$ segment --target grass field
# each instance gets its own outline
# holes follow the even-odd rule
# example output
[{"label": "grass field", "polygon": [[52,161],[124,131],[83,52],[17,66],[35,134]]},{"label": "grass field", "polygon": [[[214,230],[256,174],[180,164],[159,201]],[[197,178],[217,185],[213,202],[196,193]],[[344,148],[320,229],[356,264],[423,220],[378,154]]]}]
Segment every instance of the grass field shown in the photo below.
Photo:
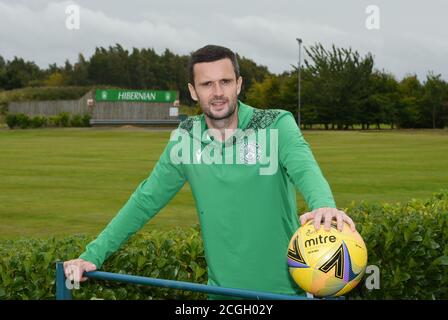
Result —
[{"label": "grass field", "polygon": [[[139,183],[150,173],[169,137],[169,131],[156,131],[144,129],[80,128],[40,129],[16,130],[0,129],[0,239],[13,239],[22,236],[42,237],[61,236],[77,233],[97,234],[119,210]],[[448,187],[448,130],[400,131],[346,131],[342,132],[328,131],[304,131],[305,135],[323,172],[330,184],[339,207],[348,206],[351,201],[388,202],[406,201],[412,198],[424,198],[441,189]],[[164,230],[175,227],[187,228],[197,223],[193,199],[188,184],[177,195],[144,229],[156,228]],[[298,206],[304,211],[304,203],[299,195]]]}]

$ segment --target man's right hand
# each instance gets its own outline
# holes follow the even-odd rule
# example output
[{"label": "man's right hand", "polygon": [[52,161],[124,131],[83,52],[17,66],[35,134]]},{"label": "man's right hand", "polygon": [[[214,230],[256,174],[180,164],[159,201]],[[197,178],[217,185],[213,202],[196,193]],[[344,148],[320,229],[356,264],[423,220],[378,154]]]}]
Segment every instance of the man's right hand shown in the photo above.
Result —
[{"label": "man's right hand", "polygon": [[82,259],[75,259],[73,260],[65,261],[64,264],[64,271],[66,278],[70,280],[70,281],[79,282],[77,283],[82,282],[87,280],[87,277],[82,277],[84,273],[84,272],[88,272],[96,270],[96,266],[93,263],[86,261]]}]

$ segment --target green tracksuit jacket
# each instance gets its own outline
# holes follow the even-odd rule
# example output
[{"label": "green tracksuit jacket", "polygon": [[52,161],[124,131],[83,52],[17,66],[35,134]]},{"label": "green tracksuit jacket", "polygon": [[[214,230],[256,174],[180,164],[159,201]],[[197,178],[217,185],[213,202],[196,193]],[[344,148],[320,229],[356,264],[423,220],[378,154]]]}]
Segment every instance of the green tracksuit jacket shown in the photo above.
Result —
[{"label": "green tracksuit jacket", "polygon": [[[317,164],[291,113],[283,110],[263,110],[254,108],[238,101],[238,133],[223,143],[215,141],[206,132],[207,126],[203,115],[190,117],[183,121],[171,138],[150,176],[141,183],[117,215],[93,242],[87,245],[86,251],[79,257],[95,264],[99,269],[107,258],[163,208],[183,186],[187,180],[190,184],[200,222],[208,268],[208,285],[290,294],[299,294],[303,293],[289,275],[287,264],[287,250],[290,239],[299,226],[296,202],[296,190],[300,192],[311,210],[323,207],[335,207],[335,203],[329,186]],[[240,132],[255,132],[256,139],[252,140]],[[269,165],[260,155],[272,153]],[[189,145],[191,150],[179,149],[181,145]],[[258,139],[263,134],[266,140]],[[262,168],[268,171],[261,175]],[[277,170],[274,162],[277,158]]]}]

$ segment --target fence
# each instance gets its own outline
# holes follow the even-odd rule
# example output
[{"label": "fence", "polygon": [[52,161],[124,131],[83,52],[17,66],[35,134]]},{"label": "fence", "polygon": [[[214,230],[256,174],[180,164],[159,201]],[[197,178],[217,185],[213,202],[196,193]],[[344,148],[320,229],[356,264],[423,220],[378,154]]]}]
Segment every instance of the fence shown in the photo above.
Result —
[{"label": "fence", "polygon": [[82,105],[76,100],[56,100],[52,101],[32,101],[14,102],[10,102],[8,108],[9,113],[23,113],[29,116],[35,116],[40,115],[48,117],[56,115],[62,112],[67,112],[73,114],[81,114],[88,113],[88,107]]},{"label": "fence", "polygon": [[[85,272],[84,276],[93,279],[115,281],[132,284],[153,286],[198,292],[218,295],[235,297],[258,300],[314,300],[316,299],[303,296],[298,296],[255,291],[229,288],[219,287],[193,283],[144,277],[140,276],[119,274],[99,271]],[[71,292],[66,285],[66,279],[64,271],[63,262],[57,262],[56,267],[56,300],[71,300],[72,298]]]},{"label": "fence", "polygon": [[78,100],[31,101],[10,102],[8,108],[9,113],[23,113],[29,116],[33,116],[42,115],[47,117],[57,115],[62,112],[67,112],[71,114],[91,114],[91,125],[102,124],[171,124],[178,124],[179,120],[178,116],[170,116],[170,108],[174,103],[159,102],[161,103],[113,101],[95,101],[94,105],[88,106],[88,100],[95,100],[95,90],[91,90]]}]

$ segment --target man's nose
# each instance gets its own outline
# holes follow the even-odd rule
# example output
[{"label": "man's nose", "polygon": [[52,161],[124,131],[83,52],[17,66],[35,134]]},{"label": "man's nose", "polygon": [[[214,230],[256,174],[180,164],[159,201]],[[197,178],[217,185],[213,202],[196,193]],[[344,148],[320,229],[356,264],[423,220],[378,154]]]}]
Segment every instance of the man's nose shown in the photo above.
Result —
[{"label": "man's nose", "polygon": [[215,82],[217,83],[214,83],[213,88],[213,94],[217,96],[219,96],[223,95],[224,92],[222,87],[220,83],[219,82]]}]

